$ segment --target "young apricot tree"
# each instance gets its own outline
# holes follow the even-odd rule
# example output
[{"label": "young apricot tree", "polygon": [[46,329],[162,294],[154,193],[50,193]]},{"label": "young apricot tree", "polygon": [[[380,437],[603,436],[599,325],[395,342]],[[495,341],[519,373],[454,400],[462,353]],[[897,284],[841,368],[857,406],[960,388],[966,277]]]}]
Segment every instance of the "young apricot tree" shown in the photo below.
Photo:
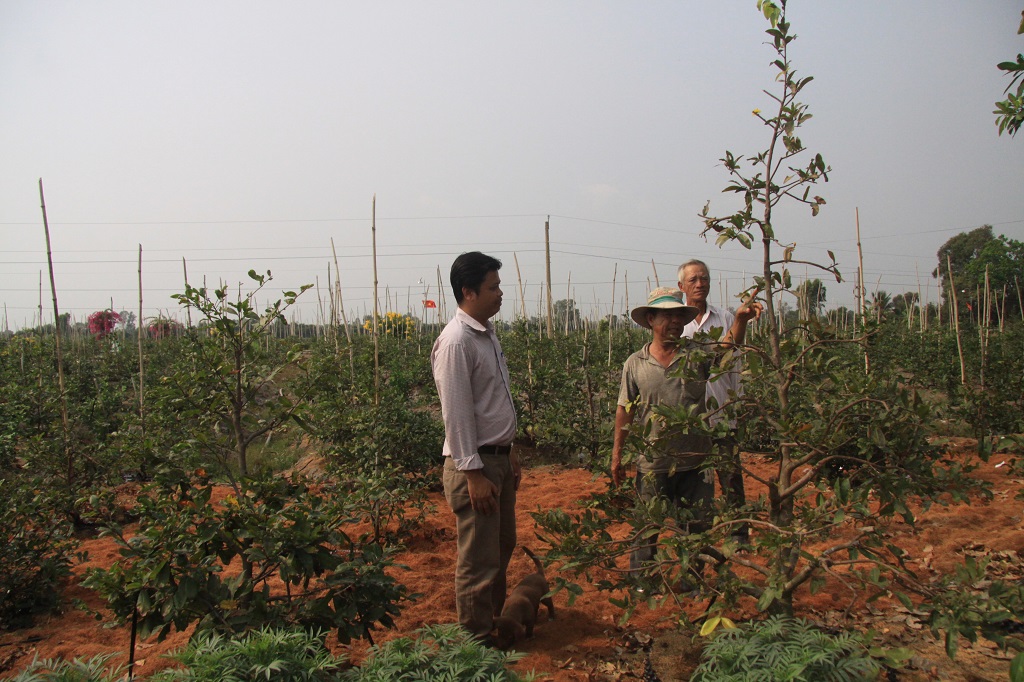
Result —
[{"label": "young apricot tree", "polygon": [[[872,586],[875,595],[914,586],[915,578],[905,564],[905,552],[889,540],[884,526],[896,517],[913,524],[912,499],[927,507],[943,493],[960,500],[970,487],[959,465],[942,460],[941,453],[928,442],[930,406],[891,377],[866,373],[859,339],[844,338],[812,317],[790,328],[776,310],[782,295],[796,296],[789,269],[795,262],[842,279],[832,251],[825,263],[795,259],[795,245],[782,240],[774,220],[781,204],[805,205],[816,216],[826,200],[811,192],[831,171],[820,154],[809,154],[798,133],[812,116],[799,98],[812,78],[799,76],[788,54],[795,37],[786,16],[786,0],[759,0],[758,6],[768,21],[776,85],[765,112],[753,110],[768,134],[766,149],[749,156],[726,152],[722,161],[731,178],[725,190],[742,198],[739,209],[727,215],[712,215],[709,201],[701,213],[704,235],[716,234],[719,247],[736,241],[747,249],[760,246],[762,267],[747,295],[762,295],[766,311],[742,348],[745,393],[715,408],[735,421],[741,438],[754,429],[767,433],[768,469],[745,467],[746,480],[760,482],[768,492],[737,510],[721,505],[710,528],[703,532],[685,532],[687,511],[656,499],[647,504],[624,505],[615,490],[575,516],[561,510],[535,514],[543,535],[554,547],[548,557],[610,589],[628,588],[621,603],[627,614],[654,591],[682,605],[678,590],[696,588],[711,599],[710,609],[721,612],[752,598],[761,612],[793,614],[795,591],[806,585],[819,590],[830,577],[847,590],[852,604]],[[655,408],[672,427],[724,436],[730,419],[721,420],[712,430],[698,410]],[[624,569],[622,558],[636,541],[658,543],[653,565],[641,575]],[[644,447],[645,435],[640,428],[630,438],[637,448]],[[750,527],[751,539],[741,545],[735,530]],[[626,536],[612,532],[613,525],[625,522],[630,529]],[[559,586],[577,594],[580,588],[564,579]],[[729,367],[712,371],[712,381]],[[594,578],[599,567],[608,578]],[[705,337],[709,349],[718,339]]]},{"label": "young apricot tree", "polygon": [[311,285],[303,285],[298,292],[286,291],[280,299],[268,305],[262,313],[256,310],[255,298],[272,278],[270,271],[263,276],[250,269],[249,277],[258,285],[251,291],[230,301],[227,285],[215,290],[212,296],[205,287],[195,288],[187,284],[184,293],[172,296],[183,306],[197,311],[201,319],[197,326],[189,329],[185,348],[186,356],[177,371],[162,378],[169,390],[163,393],[169,403],[167,407],[193,422],[196,428],[190,443],[226,464],[232,460],[243,477],[248,474],[248,448],[254,442],[282,425],[292,417],[299,404],[272,386],[275,375],[298,358],[298,350],[289,350],[285,358],[279,359],[265,349],[264,345],[273,325],[284,318],[283,312]]}]

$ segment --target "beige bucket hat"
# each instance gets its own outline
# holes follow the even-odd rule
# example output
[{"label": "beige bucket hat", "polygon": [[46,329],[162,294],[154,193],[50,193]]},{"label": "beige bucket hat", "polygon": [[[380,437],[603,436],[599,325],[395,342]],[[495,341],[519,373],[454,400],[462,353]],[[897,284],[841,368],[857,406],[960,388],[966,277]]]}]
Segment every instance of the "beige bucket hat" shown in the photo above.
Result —
[{"label": "beige bucket hat", "polygon": [[699,315],[699,311],[696,307],[685,305],[683,301],[683,292],[678,289],[667,287],[659,287],[650,292],[646,305],[636,307],[631,312],[631,317],[638,325],[650,329],[645,315],[649,312],[655,312],[659,310],[680,309],[685,310],[687,324]]}]

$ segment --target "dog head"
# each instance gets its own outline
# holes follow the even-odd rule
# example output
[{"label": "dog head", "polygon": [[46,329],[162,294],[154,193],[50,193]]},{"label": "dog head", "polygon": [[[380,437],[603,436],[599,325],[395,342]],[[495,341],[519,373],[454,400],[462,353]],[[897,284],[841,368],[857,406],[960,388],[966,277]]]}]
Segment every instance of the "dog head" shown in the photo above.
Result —
[{"label": "dog head", "polygon": [[525,636],[526,632],[525,626],[514,619],[506,616],[499,616],[494,619],[494,629],[492,632],[491,639],[497,647],[503,650],[507,649]]}]

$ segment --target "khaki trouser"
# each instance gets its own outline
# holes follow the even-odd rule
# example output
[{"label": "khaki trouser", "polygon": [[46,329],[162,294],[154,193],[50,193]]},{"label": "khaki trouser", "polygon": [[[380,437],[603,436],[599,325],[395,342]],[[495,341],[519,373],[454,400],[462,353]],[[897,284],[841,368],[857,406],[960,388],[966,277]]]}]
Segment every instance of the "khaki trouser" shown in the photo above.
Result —
[{"label": "khaki trouser", "polygon": [[484,465],[483,472],[499,489],[498,512],[487,517],[474,511],[471,504],[465,475],[456,469],[450,457],[445,458],[443,477],[445,496],[457,519],[458,553],[455,576],[456,605],[459,623],[472,634],[483,638],[493,630],[493,617],[500,615],[506,596],[506,571],[517,542],[515,511],[516,499],[515,483],[508,455],[481,455]]}]

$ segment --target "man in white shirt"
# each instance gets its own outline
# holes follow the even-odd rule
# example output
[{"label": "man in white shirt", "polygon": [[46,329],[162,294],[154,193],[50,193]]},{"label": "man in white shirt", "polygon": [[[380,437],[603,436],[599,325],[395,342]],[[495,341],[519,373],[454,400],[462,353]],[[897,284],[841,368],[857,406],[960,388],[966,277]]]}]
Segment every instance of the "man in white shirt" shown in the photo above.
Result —
[{"label": "man in white shirt", "polygon": [[431,353],[431,364],[440,401],[445,430],[443,479],[445,496],[457,520],[458,552],[455,583],[457,615],[462,626],[472,634],[485,639],[493,629],[493,618],[501,613],[506,595],[506,570],[517,542],[515,515],[516,493],[522,476],[519,461],[511,446],[516,430],[516,418],[505,359],[490,319],[500,310],[502,299],[499,274],[501,261],[478,252],[460,254],[451,267],[450,281],[459,308],[436,340]]},{"label": "man in white shirt", "polygon": [[[709,333],[714,329],[721,329],[719,339],[732,328],[735,317],[732,312],[712,305],[707,299],[710,288],[710,271],[703,261],[692,259],[678,268],[678,286],[686,296],[686,304],[697,308],[699,314],[684,328],[683,337],[691,338],[700,333]],[[717,468],[719,480],[728,502],[739,507],[745,503],[745,491],[737,440],[734,435],[736,426],[735,419],[730,419],[731,436],[717,440],[715,444],[726,457],[723,465]],[[707,383],[706,398],[717,406],[709,418],[711,426],[721,422],[724,417],[718,410],[743,394],[740,371],[742,360],[737,358],[732,368]],[[743,542],[747,537],[747,528],[742,528],[733,535]]]}]

